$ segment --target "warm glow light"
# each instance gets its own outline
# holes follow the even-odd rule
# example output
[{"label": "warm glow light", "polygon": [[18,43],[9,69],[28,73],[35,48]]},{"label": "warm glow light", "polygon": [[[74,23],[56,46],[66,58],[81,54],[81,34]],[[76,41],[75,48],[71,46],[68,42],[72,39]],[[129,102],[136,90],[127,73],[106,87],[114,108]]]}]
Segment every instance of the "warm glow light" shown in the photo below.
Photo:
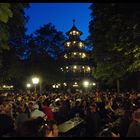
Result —
[{"label": "warm glow light", "polygon": [[55,88],[55,85],[52,85],[53,88]]},{"label": "warm glow light", "polygon": [[73,87],[78,87],[77,83],[76,86],[74,83]]},{"label": "warm glow light", "polygon": [[73,83],[76,85],[77,83],[78,82]]},{"label": "warm glow light", "polygon": [[81,43],[80,41],[79,46],[82,47],[83,45],[82,41]]},{"label": "warm glow light", "polygon": [[84,81],[83,84],[85,88],[89,87],[89,81]]},{"label": "warm glow light", "polygon": [[6,85],[3,85],[3,88],[6,88]]},{"label": "warm glow light", "polygon": [[75,55],[76,55],[76,52],[72,53]]},{"label": "warm glow light", "polygon": [[63,82],[64,86],[68,86],[66,85],[68,84],[64,83]]},{"label": "warm glow light", "polygon": [[25,86],[28,88],[32,87],[31,86],[31,84],[29,83]]},{"label": "warm glow light", "polygon": [[73,41],[74,45],[76,42],[77,41]]},{"label": "warm glow light", "polygon": [[66,66],[66,69],[68,69],[68,66]]},{"label": "warm glow light", "polygon": [[67,46],[70,46],[70,42],[67,42]]},{"label": "warm glow light", "polygon": [[58,85],[54,86],[57,88],[58,88]]},{"label": "warm glow light", "polygon": [[95,84],[97,83],[93,83],[93,86],[97,85]]},{"label": "warm glow light", "polygon": [[74,29],[73,31],[73,35],[76,35],[76,31]]},{"label": "warm glow light", "polygon": [[76,34],[78,35],[79,33],[77,30]]},{"label": "warm glow light", "polygon": [[77,69],[77,66],[76,65],[72,68]]},{"label": "warm glow light", "polygon": [[90,71],[90,67],[88,67],[87,70]]},{"label": "warm glow light", "polygon": [[11,85],[10,88],[13,88],[13,85]]},{"label": "warm glow light", "polygon": [[82,66],[83,69],[86,67]]},{"label": "warm glow light", "polygon": [[68,58],[66,53],[64,56],[64,58]]},{"label": "warm glow light", "polygon": [[84,53],[82,53],[82,58],[85,58],[86,56],[86,54]]},{"label": "warm glow light", "polygon": [[36,77],[32,78],[33,85],[34,84],[38,84],[39,82],[39,78]]}]

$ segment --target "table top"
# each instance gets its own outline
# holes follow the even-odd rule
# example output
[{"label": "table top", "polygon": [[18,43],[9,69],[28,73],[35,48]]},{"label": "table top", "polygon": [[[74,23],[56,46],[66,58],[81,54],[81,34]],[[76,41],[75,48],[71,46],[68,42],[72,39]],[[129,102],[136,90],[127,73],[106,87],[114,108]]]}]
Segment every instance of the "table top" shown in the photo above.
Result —
[{"label": "table top", "polygon": [[78,117],[79,118],[75,117],[63,123],[58,126],[59,130],[59,132],[66,133],[64,132],[68,132],[68,131],[82,123],[84,120],[82,118]]}]

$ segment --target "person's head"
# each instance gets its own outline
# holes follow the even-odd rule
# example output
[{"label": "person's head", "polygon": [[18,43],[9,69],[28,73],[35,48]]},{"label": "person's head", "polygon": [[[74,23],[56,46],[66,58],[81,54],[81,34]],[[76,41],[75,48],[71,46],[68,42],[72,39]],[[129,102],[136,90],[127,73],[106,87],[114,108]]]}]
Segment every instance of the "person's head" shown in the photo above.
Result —
[{"label": "person's head", "polygon": [[45,99],[43,103],[44,106],[49,106],[50,105],[50,101],[47,99]]},{"label": "person's head", "polygon": [[96,112],[97,111],[97,107],[96,103],[94,103],[90,105],[90,112]]},{"label": "person's head", "polygon": [[38,104],[34,104],[32,108],[34,110],[38,110],[39,109],[39,105]]},{"label": "person's head", "polygon": [[33,108],[33,104],[34,106],[33,102],[29,102],[28,105],[29,109],[32,110]]}]

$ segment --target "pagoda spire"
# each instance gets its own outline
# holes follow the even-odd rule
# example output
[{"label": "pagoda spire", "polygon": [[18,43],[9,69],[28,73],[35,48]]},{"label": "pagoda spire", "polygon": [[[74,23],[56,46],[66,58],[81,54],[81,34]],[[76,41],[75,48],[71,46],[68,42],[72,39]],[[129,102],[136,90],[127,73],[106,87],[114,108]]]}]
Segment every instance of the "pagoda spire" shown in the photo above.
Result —
[{"label": "pagoda spire", "polygon": [[75,26],[75,21],[77,20],[73,19],[73,26]]}]

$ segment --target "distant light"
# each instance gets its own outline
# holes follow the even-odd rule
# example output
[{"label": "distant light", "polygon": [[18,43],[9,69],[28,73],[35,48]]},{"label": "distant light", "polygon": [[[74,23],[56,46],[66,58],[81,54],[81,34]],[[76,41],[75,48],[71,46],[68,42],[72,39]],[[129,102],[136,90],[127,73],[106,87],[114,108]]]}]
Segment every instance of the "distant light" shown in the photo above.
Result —
[{"label": "distant light", "polygon": [[29,83],[25,86],[28,88],[32,87],[31,86],[31,84]]},{"label": "distant light", "polygon": [[36,77],[32,78],[33,85],[34,84],[38,84],[39,82],[39,78]]},{"label": "distant light", "polygon": [[55,85],[52,85],[53,88],[55,88]]},{"label": "distant light", "polygon": [[74,45],[76,42],[77,41],[73,41]]},{"label": "distant light", "polygon": [[13,88],[13,85],[11,85],[10,88]]},{"label": "distant light", "polygon": [[74,52],[74,55],[76,55],[76,52]]},{"label": "distant light", "polygon": [[93,86],[97,85],[95,84],[97,83],[93,83]]},{"label": "distant light", "polygon": [[73,35],[76,35],[76,31],[74,29],[73,31]]},{"label": "distant light", "polygon": [[78,87],[77,83],[76,86],[74,83],[73,87]]},{"label": "distant light", "polygon": [[70,46],[70,42],[67,42],[67,46]]},{"label": "distant light", "polygon": [[66,66],[66,69],[68,69],[68,66]]},{"label": "distant light", "polygon": [[92,70],[89,68],[91,67],[86,68],[88,69],[88,71]]},{"label": "distant light", "polygon": [[76,85],[77,83],[78,82],[73,83]]},{"label": "distant light", "polygon": [[79,47],[82,47],[83,45],[83,43],[81,41],[79,44]]},{"label": "distant light", "polygon": [[85,58],[86,56],[86,54],[84,53],[82,53],[82,58]]},{"label": "distant light", "polygon": [[84,87],[87,87],[85,88],[89,87],[89,81],[84,81],[83,83]]},{"label": "distant light", "polygon": [[67,59],[67,57],[68,59],[67,54],[65,54],[64,57],[65,58]]},{"label": "distant light", "polygon": [[86,67],[82,66],[83,69]]},{"label": "distant light", "polygon": [[72,68],[77,69],[77,66],[76,65]]},{"label": "distant light", "polygon": [[58,88],[59,88],[57,84],[55,87]]},{"label": "distant light", "polygon": [[64,86],[68,86],[66,85],[68,84],[64,83],[63,82]]},{"label": "distant light", "polygon": [[3,88],[6,88],[6,85],[3,85]]}]

